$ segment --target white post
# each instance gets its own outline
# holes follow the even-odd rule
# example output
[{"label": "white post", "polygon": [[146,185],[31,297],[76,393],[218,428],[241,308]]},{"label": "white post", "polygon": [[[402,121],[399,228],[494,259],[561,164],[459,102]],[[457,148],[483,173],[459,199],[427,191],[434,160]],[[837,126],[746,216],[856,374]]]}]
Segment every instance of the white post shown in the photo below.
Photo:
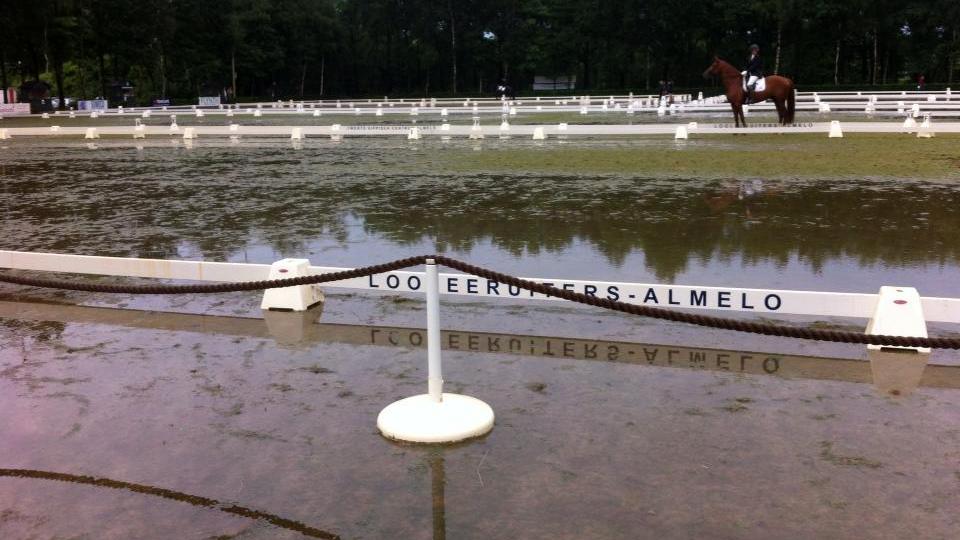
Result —
[{"label": "white post", "polygon": [[422,443],[453,443],[484,435],[493,428],[495,416],[492,409],[484,402],[470,396],[442,393],[441,354],[441,339],[439,319],[439,273],[434,259],[426,259],[426,271],[428,380],[428,393],[402,399],[387,406],[378,415],[377,426],[382,435],[390,439]]},{"label": "white post", "polygon": [[439,273],[434,259],[426,259],[426,277],[427,329],[428,375],[428,393],[433,401],[442,403],[442,392],[443,386],[441,352],[441,334],[439,316]]}]

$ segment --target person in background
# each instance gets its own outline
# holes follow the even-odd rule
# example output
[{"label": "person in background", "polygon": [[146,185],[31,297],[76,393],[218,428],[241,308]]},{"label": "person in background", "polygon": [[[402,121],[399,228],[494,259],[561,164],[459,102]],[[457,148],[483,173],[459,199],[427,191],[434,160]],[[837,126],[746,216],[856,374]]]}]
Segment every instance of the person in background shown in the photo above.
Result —
[{"label": "person in background", "polygon": [[921,73],[918,77],[917,86],[917,90],[920,91],[924,91],[925,89],[925,76]]}]

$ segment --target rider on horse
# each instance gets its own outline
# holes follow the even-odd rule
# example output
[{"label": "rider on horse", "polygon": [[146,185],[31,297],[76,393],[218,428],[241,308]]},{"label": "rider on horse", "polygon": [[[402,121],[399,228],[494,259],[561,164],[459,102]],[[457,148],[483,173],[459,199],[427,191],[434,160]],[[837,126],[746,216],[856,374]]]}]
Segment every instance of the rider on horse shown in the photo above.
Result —
[{"label": "rider on horse", "polygon": [[750,46],[751,55],[746,68],[742,74],[748,79],[746,84],[747,90],[747,96],[745,96],[744,103],[748,104],[753,101],[754,89],[758,80],[763,77],[763,63],[759,53],[759,46],[755,44]]}]

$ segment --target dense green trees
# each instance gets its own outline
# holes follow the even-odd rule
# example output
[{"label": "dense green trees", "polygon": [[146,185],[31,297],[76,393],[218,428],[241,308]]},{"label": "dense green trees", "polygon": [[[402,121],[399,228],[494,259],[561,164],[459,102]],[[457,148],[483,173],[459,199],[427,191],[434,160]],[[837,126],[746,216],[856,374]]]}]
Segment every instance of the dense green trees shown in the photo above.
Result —
[{"label": "dense green trees", "polygon": [[608,89],[651,89],[661,77],[673,79],[678,86],[700,86],[699,75],[714,53],[740,62],[750,42],[763,46],[768,69],[794,77],[800,85],[878,85],[904,82],[923,72],[928,82],[954,83],[960,64],[960,1],[948,0],[300,0],[12,0],[0,6],[0,80],[5,86],[40,77],[56,88],[56,93],[80,98],[108,94],[112,82],[130,80],[141,102],[160,95],[191,99],[201,93],[286,98],[353,95],[429,95],[488,92],[505,76],[518,91],[529,90],[534,75],[576,75],[579,89],[598,92]]}]

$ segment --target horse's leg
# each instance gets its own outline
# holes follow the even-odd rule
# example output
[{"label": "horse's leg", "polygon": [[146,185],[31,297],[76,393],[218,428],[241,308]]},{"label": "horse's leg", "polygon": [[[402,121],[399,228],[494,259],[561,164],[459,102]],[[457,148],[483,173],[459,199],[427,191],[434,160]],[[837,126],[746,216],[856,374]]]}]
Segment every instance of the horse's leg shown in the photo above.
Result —
[{"label": "horse's leg", "polygon": [[743,105],[741,104],[738,108],[738,112],[742,126],[742,127],[746,128],[747,126],[744,113],[743,110]]},{"label": "horse's leg", "polygon": [[778,113],[779,125],[785,125],[786,121],[785,117],[786,115],[786,111],[784,102],[783,98],[775,97],[773,99]]},{"label": "horse's leg", "polygon": [[730,101],[731,108],[734,116],[735,123],[735,127],[740,127],[739,120],[738,111],[738,107],[736,103],[732,101]]}]

